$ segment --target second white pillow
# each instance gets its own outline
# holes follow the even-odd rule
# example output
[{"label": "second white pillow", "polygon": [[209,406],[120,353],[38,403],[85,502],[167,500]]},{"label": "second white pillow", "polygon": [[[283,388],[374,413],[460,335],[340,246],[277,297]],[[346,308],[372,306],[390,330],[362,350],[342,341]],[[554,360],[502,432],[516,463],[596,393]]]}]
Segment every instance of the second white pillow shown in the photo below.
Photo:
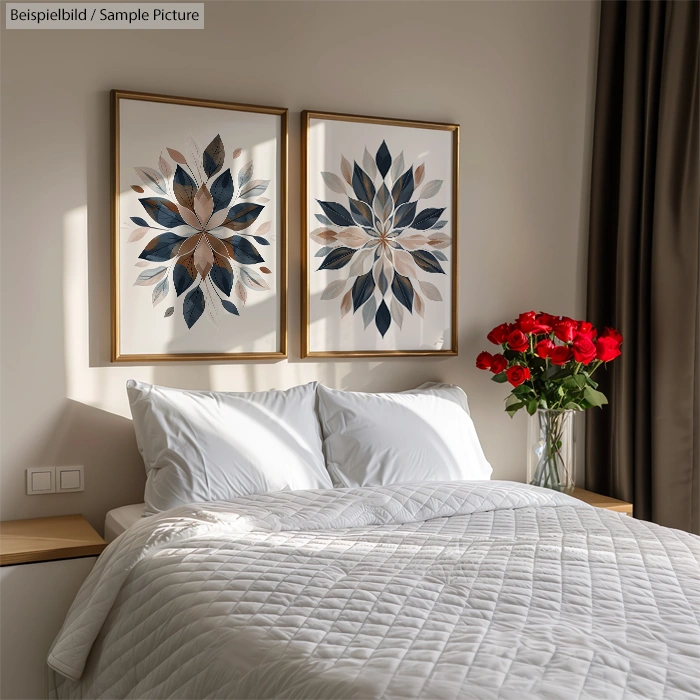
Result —
[{"label": "second white pillow", "polygon": [[408,392],[376,394],[333,390],[318,385],[319,409],[327,466],[334,484],[339,487],[359,487],[417,481],[480,480],[489,479],[492,471],[480,445],[474,425],[467,411],[466,396],[458,387],[447,385],[433,385]]}]

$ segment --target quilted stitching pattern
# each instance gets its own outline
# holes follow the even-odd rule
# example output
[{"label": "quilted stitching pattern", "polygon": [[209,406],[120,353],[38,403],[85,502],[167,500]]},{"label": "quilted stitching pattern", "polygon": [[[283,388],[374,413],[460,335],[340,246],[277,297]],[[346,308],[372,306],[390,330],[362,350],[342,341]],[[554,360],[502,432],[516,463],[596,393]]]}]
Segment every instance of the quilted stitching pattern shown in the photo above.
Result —
[{"label": "quilted stitching pattern", "polygon": [[562,698],[700,698],[700,538],[592,508],[564,495],[506,482],[452,482],[371,488],[277,493],[177,510],[141,522],[110,545],[81,590],[52,651],[49,664],[73,678],[56,677],[60,698]]}]

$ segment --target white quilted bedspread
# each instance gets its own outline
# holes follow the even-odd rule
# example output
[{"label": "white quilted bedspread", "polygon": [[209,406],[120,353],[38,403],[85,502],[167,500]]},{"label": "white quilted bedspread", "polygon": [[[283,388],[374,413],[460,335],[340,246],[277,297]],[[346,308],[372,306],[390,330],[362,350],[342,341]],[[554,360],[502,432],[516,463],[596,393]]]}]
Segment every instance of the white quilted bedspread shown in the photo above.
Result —
[{"label": "white quilted bedspread", "polygon": [[507,482],[413,483],[388,487],[287,492],[253,496],[231,502],[182,507],[140,522],[108,547],[83,586],[50,653],[56,693],[59,698],[509,698],[602,698],[660,700],[700,698],[700,538],[591,507],[562,494]]}]

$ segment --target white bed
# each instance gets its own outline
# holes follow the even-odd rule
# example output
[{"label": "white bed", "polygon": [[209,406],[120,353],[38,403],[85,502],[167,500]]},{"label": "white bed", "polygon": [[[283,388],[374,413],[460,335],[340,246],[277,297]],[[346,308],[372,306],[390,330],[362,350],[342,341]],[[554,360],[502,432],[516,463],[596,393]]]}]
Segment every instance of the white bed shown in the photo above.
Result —
[{"label": "white bed", "polygon": [[145,503],[140,503],[119,507],[108,512],[105,518],[105,538],[106,542],[110,543],[129,528],[138,522],[143,516],[145,507]]},{"label": "white bed", "polygon": [[180,508],[139,520],[105,550],[79,594],[49,656],[55,692],[59,698],[512,698],[689,700],[700,698],[700,538],[592,507],[558,493],[509,482],[420,483],[360,488],[278,492]]}]

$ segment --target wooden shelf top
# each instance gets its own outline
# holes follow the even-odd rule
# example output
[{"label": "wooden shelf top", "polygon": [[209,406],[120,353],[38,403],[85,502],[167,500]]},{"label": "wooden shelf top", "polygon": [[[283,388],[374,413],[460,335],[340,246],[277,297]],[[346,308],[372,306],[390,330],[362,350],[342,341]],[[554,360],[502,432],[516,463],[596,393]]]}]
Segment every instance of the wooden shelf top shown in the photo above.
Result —
[{"label": "wooden shelf top", "polygon": [[0,566],[49,561],[71,558],[99,555],[107,545],[82,515],[62,516],[0,522]]},{"label": "wooden shelf top", "polygon": [[617,512],[626,513],[632,515],[633,511],[633,504],[607,496],[601,495],[579,488],[575,488],[571,495],[576,498],[585,502],[593,506]]}]

